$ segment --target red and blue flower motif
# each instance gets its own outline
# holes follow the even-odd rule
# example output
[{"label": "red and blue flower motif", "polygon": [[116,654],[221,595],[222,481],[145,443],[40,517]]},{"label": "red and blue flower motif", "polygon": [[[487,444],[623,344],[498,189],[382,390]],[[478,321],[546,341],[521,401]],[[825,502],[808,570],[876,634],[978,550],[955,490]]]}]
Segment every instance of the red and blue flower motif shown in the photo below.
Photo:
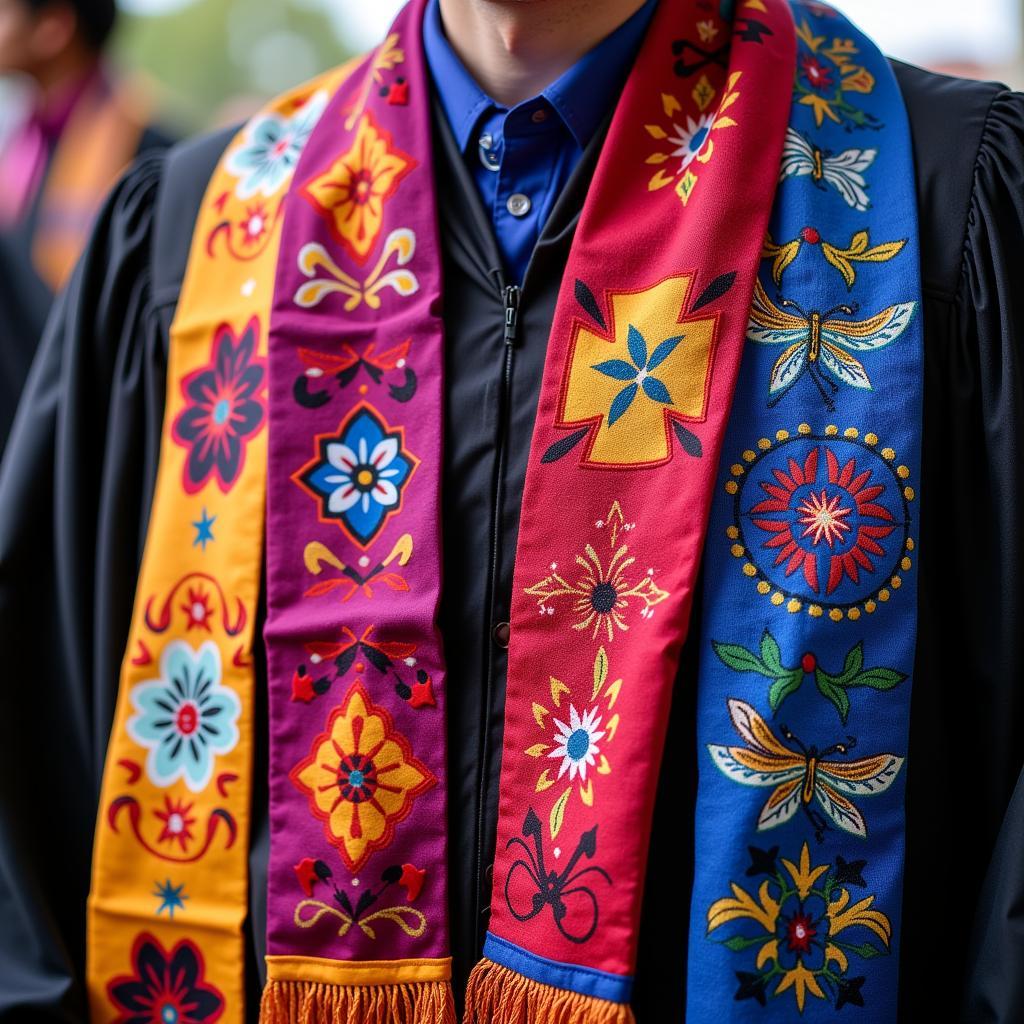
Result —
[{"label": "red and blue flower motif", "polygon": [[246,446],[263,426],[266,416],[266,360],[256,354],[259,335],[259,320],[253,317],[237,337],[229,324],[222,324],[215,333],[209,363],[187,375],[180,384],[186,405],[175,420],[172,429],[173,440],[187,450],[183,479],[184,488],[190,494],[199,492],[213,477],[223,493],[228,493],[239,478],[244,462]]},{"label": "red and blue flower motif", "polygon": [[797,436],[756,458],[736,484],[736,532],[759,577],[784,594],[830,606],[851,606],[870,598],[899,571],[904,554],[909,518],[906,493],[897,467],[871,446],[850,438]]},{"label": "red and blue flower motif", "polygon": [[225,1005],[223,994],[205,979],[205,963],[201,952],[194,942],[183,938],[168,952],[152,934],[141,933],[135,941],[131,957],[133,974],[113,978],[107,985],[108,998],[119,1014],[111,1024],[212,1024],[222,1016]]},{"label": "red and blue flower motif", "polygon": [[336,433],[316,436],[316,456],[292,477],[319,503],[321,522],[334,522],[361,548],[367,548],[381,531],[389,518],[401,511],[403,491],[419,460],[404,448],[404,430],[400,427],[392,429],[373,407],[362,402],[344,420]]}]

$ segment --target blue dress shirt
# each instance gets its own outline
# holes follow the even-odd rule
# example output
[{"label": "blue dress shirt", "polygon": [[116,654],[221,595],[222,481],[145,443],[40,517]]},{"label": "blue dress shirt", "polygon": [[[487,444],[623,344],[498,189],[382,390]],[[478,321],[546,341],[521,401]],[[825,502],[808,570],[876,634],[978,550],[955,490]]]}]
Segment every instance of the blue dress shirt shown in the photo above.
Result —
[{"label": "blue dress shirt", "polygon": [[483,91],[450,46],[443,29],[438,0],[431,0],[426,12],[423,31],[426,58],[444,110],[459,147],[463,153],[493,225],[508,284],[521,284],[532,252],[549,213],[587,145],[620,94],[658,0],[651,0],[542,92],[508,110]]}]

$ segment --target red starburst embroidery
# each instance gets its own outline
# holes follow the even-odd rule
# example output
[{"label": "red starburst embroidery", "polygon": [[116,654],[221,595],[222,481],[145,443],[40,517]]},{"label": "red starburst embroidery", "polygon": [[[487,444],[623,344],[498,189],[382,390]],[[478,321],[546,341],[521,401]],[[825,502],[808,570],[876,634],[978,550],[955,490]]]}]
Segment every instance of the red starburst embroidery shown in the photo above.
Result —
[{"label": "red starburst embroidery", "polygon": [[243,235],[243,241],[246,246],[252,246],[257,244],[267,230],[269,218],[264,204],[259,203],[247,208],[245,218],[238,223]]},{"label": "red starburst embroidery", "polygon": [[[826,594],[833,594],[845,577],[857,585],[861,571],[876,572],[873,559],[887,554],[879,542],[889,536],[897,526],[892,511],[875,501],[886,491],[884,485],[872,483],[871,469],[859,471],[854,457],[841,466],[835,453],[827,447],[814,447],[801,465],[793,457],[788,460],[788,472],[776,467],[771,471],[777,483],[761,482],[761,488],[768,497],[751,508],[754,526],[772,535],[762,546],[768,549],[777,549],[775,565],[786,563],[784,571],[787,577],[801,570],[808,586],[816,593],[821,593],[820,560],[827,557]],[[826,456],[827,480],[818,481],[822,450]]]},{"label": "red starburst embroidery", "polygon": [[829,66],[813,56],[804,54],[800,60],[802,74],[812,88],[816,90],[823,90],[831,88],[833,84],[832,70]]},{"label": "red starburst embroidery", "polygon": [[187,601],[181,605],[181,609],[186,613],[188,619],[186,629],[190,630],[194,628],[201,629],[211,632],[210,619],[212,610],[210,604],[208,594],[198,587],[189,587]]},{"label": "red starburst embroidery", "polygon": [[186,803],[182,800],[173,800],[165,795],[165,809],[154,811],[155,816],[163,822],[163,827],[158,837],[158,841],[171,843],[178,842],[182,851],[186,853],[189,844],[193,838],[191,827],[195,824],[196,818],[191,814],[193,803]]}]

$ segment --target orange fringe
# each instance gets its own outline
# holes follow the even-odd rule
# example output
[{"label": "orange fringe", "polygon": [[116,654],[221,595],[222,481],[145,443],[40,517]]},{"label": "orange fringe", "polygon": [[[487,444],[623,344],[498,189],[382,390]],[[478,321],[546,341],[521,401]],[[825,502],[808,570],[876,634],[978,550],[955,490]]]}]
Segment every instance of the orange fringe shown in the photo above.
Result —
[{"label": "orange fringe", "polygon": [[616,1003],[539,983],[484,958],[473,969],[468,983],[464,1024],[635,1024],[633,1013],[628,1004]]},{"label": "orange fringe", "polygon": [[260,1009],[260,1024],[455,1024],[455,1012],[450,982],[421,982],[387,985],[334,985],[314,982],[268,981],[264,989]]}]

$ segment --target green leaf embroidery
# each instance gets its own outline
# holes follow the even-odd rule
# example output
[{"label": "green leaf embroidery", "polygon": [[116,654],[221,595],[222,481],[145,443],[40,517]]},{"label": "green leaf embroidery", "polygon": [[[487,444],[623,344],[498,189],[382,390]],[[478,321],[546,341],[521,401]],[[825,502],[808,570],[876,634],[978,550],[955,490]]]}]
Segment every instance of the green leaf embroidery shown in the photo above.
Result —
[{"label": "green leaf embroidery", "polygon": [[802,685],[804,674],[802,668],[792,670],[776,679],[770,687],[768,697],[772,713],[776,712],[784,699],[796,691]]},{"label": "green leaf embroidery", "polygon": [[752,652],[740,645],[719,643],[712,640],[713,649],[726,666],[738,672],[754,672],[769,678],[774,678],[774,673]]},{"label": "green leaf embroidery", "polygon": [[869,942],[865,942],[859,945],[835,941],[834,944],[847,951],[854,953],[864,959],[870,959],[887,955],[887,951]]},{"label": "green leaf embroidery", "polygon": [[846,723],[850,708],[849,698],[844,688],[839,683],[839,678],[833,677],[819,667],[815,671],[816,684],[820,693],[833,703],[840,715],[842,722]]},{"label": "green leaf embroidery", "polygon": [[878,690],[888,690],[893,688],[905,679],[906,675],[895,670],[884,668],[871,668],[862,672],[853,680],[847,684],[848,687],[857,686],[866,686]]},{"label": "green leaf embroidery", "polygon": [[850,681],[860,672],[863,666],[863,647],[861,642],[858,642],[848,653],[846,657],[843,670],[840,676],[834,680],[840,685],[849,685]]},{"label": "green leaf embroidery", "polygon": [[596,700],[607,678],[609,666],[607,654],[603,646],[598,649],[594,665],[592,702]]},{"label": "green leaf embroidery", "polygon": [[568,801],[572,791],[571,786],[562,793],[552,808],[550,815],[549,823],[551,838],[555,839],[561,830]]},{"label": "green leaf embroidery", "polygon": [[734,936],[720,943],[733,952],[740,952],[755,945],[762,944],[766,941],[764,936],[750,938],[741,936]]},{"label": "green leaf embroidery", "polygon": [[765,665],[772,671],[773,675],[780,675],[787,671],[781,664],[781,651],[778,643],[769,631],[765,629],[761,641],[761,658]]}]

